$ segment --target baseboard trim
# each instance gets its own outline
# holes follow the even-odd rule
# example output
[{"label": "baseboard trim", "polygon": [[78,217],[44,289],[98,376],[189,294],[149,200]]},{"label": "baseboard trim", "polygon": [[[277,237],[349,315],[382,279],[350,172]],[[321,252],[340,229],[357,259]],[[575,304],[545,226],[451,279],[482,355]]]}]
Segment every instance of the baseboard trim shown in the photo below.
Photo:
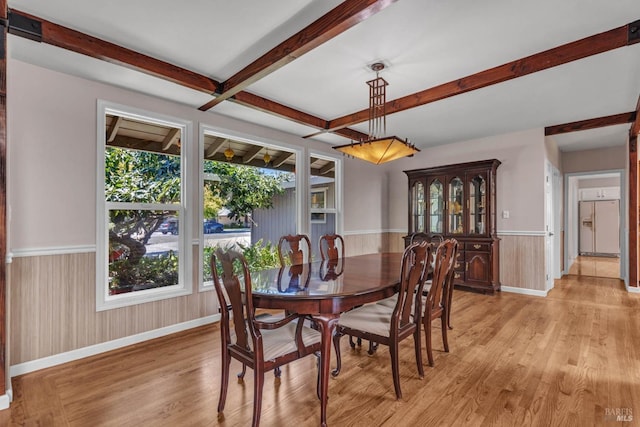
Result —
[{"label": "baseboard trim", "polygon": [[153,330],[82,348],[10,366],[10,376],[13,377],[69,362],[120,348],[193,328],[216,322],[220,320],[220,314],[216,314]]},{"label": "baseboard trim", "polygon": [[632,287],[625,284],[626,290],[630,293],[639,293],[640,295],[640,287]]},{"label": "baseboard trim", "polygon": [[1,395],[0,396],[0,410],[8,409],[10,407],[11,397],[8,393],[7,394]]},{"label": "baseboard trim", "polygon": [[526,288],[522,288],[506,286],[502,285],[501,288],[502,291],[507,292],[520,294],[541,297],[546,297],[548,292],[548,291],[530,289]]}]

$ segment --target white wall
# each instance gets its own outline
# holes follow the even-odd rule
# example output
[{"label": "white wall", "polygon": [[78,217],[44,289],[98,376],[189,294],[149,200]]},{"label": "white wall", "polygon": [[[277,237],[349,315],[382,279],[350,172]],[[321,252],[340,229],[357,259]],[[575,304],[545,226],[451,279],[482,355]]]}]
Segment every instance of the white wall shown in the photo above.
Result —
[{"label": "white wall", "polygon": [[388,227],[388,211],[387,207],[388,201],[387,178],[384,166],[379,166],[367,163],[361,160],[345,158],[344,163],[345,178],[344,183],[344,208],[345,212],[344,225],[345,234],[363,234],[374,232],[386,231]]},{"label": "white wall", "polygon": [[624,169],[626,168],[627,150],[625,146],[617,146],[615,147],[577,151],[565,152],[562,156],[562,173],[568,173],[585,172]]},{"label": "white wall", "polygon": [[[407,229],[407,176],[400,171],[406,170],[496,158],[502,162],[497,171],[497,231],[523,232],[542,232],[544,228],[544,169],[545,149],[543,128],[519,132],[466,141],[425,149],[413,157],[394,162],[389,172],[389,222],[392,229]],[[504,209],[510,211],[509,219],[503,219],[501,214]]]}]

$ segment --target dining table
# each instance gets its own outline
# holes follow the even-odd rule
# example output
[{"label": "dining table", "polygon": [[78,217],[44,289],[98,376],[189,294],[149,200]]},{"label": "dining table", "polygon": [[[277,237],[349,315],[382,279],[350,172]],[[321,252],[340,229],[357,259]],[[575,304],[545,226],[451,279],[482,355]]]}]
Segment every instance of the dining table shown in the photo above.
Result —
[{"label": "dining table", "polygon": [[402,253],[374,253],[347,257],[331,261],[319,261],[251,272],[253,303],[256,308],[279,309],[311,317],[321,333],[321,346],[319,366],[320,387],[319,394],[321,410],[321,425],[326,426],[332,336],[341,313],[361,305],[378,301],[394,295],[399,287]]}]

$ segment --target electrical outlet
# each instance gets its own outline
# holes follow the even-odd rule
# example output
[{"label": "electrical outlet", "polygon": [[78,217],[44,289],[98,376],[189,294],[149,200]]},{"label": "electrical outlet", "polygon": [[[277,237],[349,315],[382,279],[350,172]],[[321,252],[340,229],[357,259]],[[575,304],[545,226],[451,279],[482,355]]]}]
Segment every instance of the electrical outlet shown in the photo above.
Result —
[{"label": "electrical outlet", "polygon": [[507,210],[503,210],[502,213],[502,218],[505,219],[509,219],[510,216],[510,212]]}]

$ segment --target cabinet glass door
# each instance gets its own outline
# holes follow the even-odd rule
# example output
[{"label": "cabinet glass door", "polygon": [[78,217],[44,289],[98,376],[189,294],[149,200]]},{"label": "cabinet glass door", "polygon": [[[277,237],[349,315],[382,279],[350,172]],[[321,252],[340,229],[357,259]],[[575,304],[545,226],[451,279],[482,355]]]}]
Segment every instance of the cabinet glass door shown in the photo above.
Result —
[{"label": "cabinet glass door", "polygon": [[479,175],[472,178],[469,182],[469,234],[485,234],[486,226],[486,180],[483,176]]},{"label": "cabinet glass door", "polygon": [[420,182],[415,182],[412,187],[412,232],[425,232],[425,196],[424,185]]},{"label": "cabinet glass door", "polygon": [[449,181],[448,195],[449,193],[448,208],[448,233],[453,234],[460,234],[464,233],[464,229],[463,220],[464,222],[463,210],[464,196],[463,198],[464,188],[463,181],[459,177],[455,177]]},{"label": "cabinet glass door", "polygon": [[443,225],[444,219],[444,184],[437,179],[434,179],[429,186],[429,232],[441,234],[445,231]]}]

